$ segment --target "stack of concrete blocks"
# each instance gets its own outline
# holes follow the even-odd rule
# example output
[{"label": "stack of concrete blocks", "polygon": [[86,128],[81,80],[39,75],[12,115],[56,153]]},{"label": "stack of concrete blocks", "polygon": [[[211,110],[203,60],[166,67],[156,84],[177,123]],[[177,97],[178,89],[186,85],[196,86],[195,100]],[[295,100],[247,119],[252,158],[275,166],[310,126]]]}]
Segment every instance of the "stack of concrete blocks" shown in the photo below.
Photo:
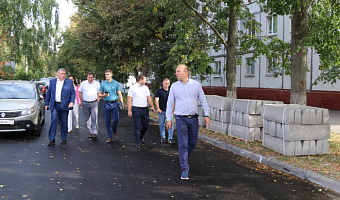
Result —
[{"label": "stack of concrete blocks", "polygon": [[[207,129],[218,132],[223,134],[227,134],[228,126],[230,122],[230,116],[231,106],[234,99],[215,95],[206,95],[207,97],[207,101],[209,106],[210,126],[207,127]],[[204,122],[204,115],[202,107],[199,112],[200,117],[199,119],[199,123],[203,124]]]},{"label": "stack of concrete blocks", "polygon": [[262,145],[268,148],[287,156],[327,154],[329,145],[328,140],[330,136],[329,111],[326,109],[294,104],[286,104],[282,105],[268,105],[264,106],[262,114],[264,121],[263,136]]},{"label": "stack of concrete blocks", "polygon": [[[204,127],[205,125],[204,115],[204,111],[202,107],[202,105],[199,99],[198,101],[198,116],[199,114],[198,120],[199,126],[200,126]],[[209,97],[208,96],[210,95],[206,95],[208,101]]]},{"label": "stack of concrete blocks", "polygon": [[231,114],[230,118],[231,120],[228,133],[231,136],[239,138],[248,141],[258,141],[262,140],[262,135],[263,119],[261,115],[262,111],[262,107],[267,104],[283,104],[283,102],[279,101],[255,100],[239,99],[235,99],[232,105]]},{"label": "stack of concrete blocks", "polygon": [[230,122],[230,118],[231,106],[234,100],[233,98],[224,97],[220,96],[213,95],[208,98],[208,102],[210,110],[210,126],[207,127],[207,129],[218,132],[224,134],[228,134],[228,127]]}]

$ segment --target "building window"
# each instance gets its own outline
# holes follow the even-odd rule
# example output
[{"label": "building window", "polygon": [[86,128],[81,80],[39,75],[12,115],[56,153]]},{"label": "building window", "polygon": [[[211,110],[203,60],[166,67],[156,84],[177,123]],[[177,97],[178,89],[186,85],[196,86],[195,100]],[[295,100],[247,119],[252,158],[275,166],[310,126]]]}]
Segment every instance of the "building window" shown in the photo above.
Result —
[{"label": "building window", "polygon": [[253,58],[247,58],[246,61],[246,67],[247,65],[246,70],[246,74],[247,76],[251,75],[249,76],[254,76],[255,74],[255,63]]},{"label": "building window", "polygon": [[219,62],[215,62],[214,73],[220,75],[221,73],[221,61],[217,61]]},{"label": "building window", "polygon": [[268,35],[272,35],[277,34],[277,16],[268,16],[267,19],[267,25]]},{"label": "building window", "polygon": [[266,71],[267,75],[274,75],[274,74],[277,70],[275,69],[273,65],[277,63],[277,58],[271,58],[273,59],[268,58],[267,61],[267,69]]}]

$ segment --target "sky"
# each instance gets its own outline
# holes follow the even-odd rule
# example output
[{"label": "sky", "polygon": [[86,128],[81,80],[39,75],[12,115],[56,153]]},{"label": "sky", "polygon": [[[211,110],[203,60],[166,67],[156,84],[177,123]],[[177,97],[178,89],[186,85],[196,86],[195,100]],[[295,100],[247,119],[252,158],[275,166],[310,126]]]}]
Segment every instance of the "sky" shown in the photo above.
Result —
[{"label": "sky", "polygon": [[75,13],[77,10],[77,8],[73,5],[72,0],[56,0],[56,1],[59,5],[59,25],[61,29],[65,30],[65,27],[70,25],[70,18],[74,12]]}]

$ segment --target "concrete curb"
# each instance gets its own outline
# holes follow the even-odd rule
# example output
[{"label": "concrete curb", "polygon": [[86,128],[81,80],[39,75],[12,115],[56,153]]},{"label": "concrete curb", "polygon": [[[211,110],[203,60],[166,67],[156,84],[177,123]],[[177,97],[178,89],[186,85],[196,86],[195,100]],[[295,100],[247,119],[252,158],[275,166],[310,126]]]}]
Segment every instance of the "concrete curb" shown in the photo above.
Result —
[{"label": "concrete curb", "polygon": [[[203,141],[218,147],[225,150],[229,151],[241,156],[249,158],[253,160],[264,164],[270,167],[287,173],[309,181],[317,184],[323,187],[328,188],[340,194],[340,182],[331,179],[323,176],[314,172],[296,167],[292,165],[282,162],[274,158],[263,156],[241,148],[235,146],[225,142],[219,141],[214,138],[209,137],[203,134],[199,133],[198,138]],[[155,121],[153,122],[158,122],[158,120],[150,116],[150,120]]]},{"label": "concrete curb", "polygon": [[216,139],[209,137],[203,134],[199,133],[199,139],[203,141],[218,147],[225,150],[229,151],[241,156],[249,158],[256,161],[264,164],[270,167],[290,174],[317,184],[323,187],[328,188],[340,194],[340,182],[331,179],[323,176],[311,171],[299,168],[283,162],[279,161],[274,158],[268,157],[263,156],[241,148],[235,146],[225,142],[216,140]]}]

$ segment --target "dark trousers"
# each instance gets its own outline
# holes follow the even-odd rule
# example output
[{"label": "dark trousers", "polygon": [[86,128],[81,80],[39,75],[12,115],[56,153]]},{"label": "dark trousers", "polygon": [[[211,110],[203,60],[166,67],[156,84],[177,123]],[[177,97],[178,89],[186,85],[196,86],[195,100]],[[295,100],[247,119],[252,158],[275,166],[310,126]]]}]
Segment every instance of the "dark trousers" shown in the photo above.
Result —
[{"label": "dark trousers", "polygon": [[198,134],[198,118],[189,118],[176,115],[176,124],[178,141],[179,157],[181,168],[183,170],[189,170],[189,166],[188,159],[197,144]]},{"label": "dark trousers", "polygon": [[[109,138],[113,138],[113,133],[117,133],[117,128],[119,120],[119,108],[118,110],[119,103],[117,102],[112,102],[104,101],[104,111],[106,126],[107,133]],[[111,124],[111,112],[113,120],[112,125]]]},{"label": "dark trousers", "polygon": [[149,110],[148,108],[144,108],[132,107],[132,115],[134,122],[134,130],[135,140],[136,144],[140,144],[141,140],[141,138],[143,138],[149,126]]},{"label": "dark trousers", "polygon": [[69,111],[62,111],[61,108],[61,104],[59,103],[55,103],[53,110],[51,110],[51,123],[49,131],[49,140],[55,140],[56,133],[58,122],[59,124],[59,119],[61,122],[61,129],[60,131],[62,140],[66,140],[67,139],[68,123],[68,115]]}]

